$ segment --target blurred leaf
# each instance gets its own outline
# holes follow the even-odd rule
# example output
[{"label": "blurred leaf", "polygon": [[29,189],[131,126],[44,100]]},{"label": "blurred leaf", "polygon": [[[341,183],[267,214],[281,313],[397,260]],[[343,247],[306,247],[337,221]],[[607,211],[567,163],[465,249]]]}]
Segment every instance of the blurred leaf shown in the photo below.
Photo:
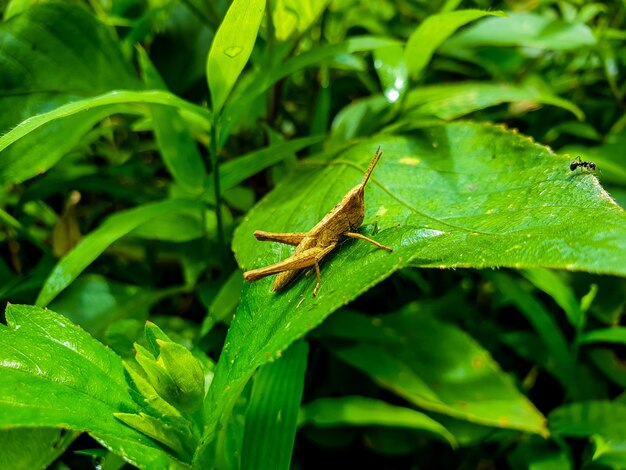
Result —
[{"label": "blurred leaf", "polygon": [[509,461],[511,464],[510,468],[515,469],[542,470],[570,470],[574,469],[572,459],[564,445],[558,448],[553,442],[538,438],[522,439],[512,452],[507,452]]},{"label": "blurred leaf", "polygon": [[[71,102],[60,106],[52,110],[26,119],[0,137],[0,154],[4,155],[0,163],[0,184],[17,183],[43,172],[55,164],[70,147],[60,152],[48,152],[48,147],[59,144],[64,149],[68,141],[65,132],[75,134],[84,127],[84,133],[96,122],[114,113],[124,113],[143,114],[144,110],[137,104],[143,103],[162,104],[187,110],[204,119],[208,117],[206,110],[191,104],[167,92],[161,91],[123,91],[115,91],[91,98]],[[48,125],[56,121],[63,122],[64,130],[53,134]],[[12,157],[14,149],[24,150],[17,159]],[[50,133],[49,140],[42,135],[43,132]],[[28,146],[28,150],[21,149]],[[74,123],[74,118],[79,119]]]},{"label": "blurred leaf", "polygon": [[[503,372],[487,352],[471,338],[459,329],[439,321],[427,314],[408,310],[374,319],[345,312],[325,322],[321,328],[321,333],[326,336],[360,341],[353,346],[331,348],[334,354],[371,377],[374,381],[420,407],[474,423],[507,429],[516,429],[546,435],[545,419],[526,397],[519,392],[508,375]],[[376,330],[380,338],[375,339],[369,330]],[[361,338],[361,331],[365,331],[365,336]]]},{"label": "blurred leaf", "polygon": [[201,338],[208,334],[214,325],[225,320],[229,315],[233,314],[240,300],[243,283],[243,278],[241,270],[237,269],[232,273],[213,298],[203,321],[198,337]]},{"label": "blurred leaf", "polygon": [[435,116],[449,121],[469,113],[504,103],[526,104],[528,108],[542,104],[560,107],[572,113],[580,120],[584,119],[584,113],[579,107],[570,102],[555,95],[530,80],[521,86],[502,83],[476,82],[467,82],[460,84],[451,84],[424,86],[410,92],[404,105],[406,110],[410,110],[409,117],[416,118],[424,116]]},{"label": "blurred leaf", "polygon": [[[175,180],[192,193],[200,193],[206,174],[204,163],[195,143],[178,111],[174,108],[166,106],[152,105],[150,107],[157,144],[165,164]],[[166,86],[143,49],[139,49],[138,55],[140,64],[144,74],[144,79],[148,88],[167,90]]]},{"label": "blurred leaf", "polygon": [[397,101],[400,97],[404,95],[409,85],[409,79],[407,67],[405,61],[403,48],[399,45],[393,45],[376,49],[373,54],[374,58],[374,66],[383,87],[383,93],[388,102],[392,103]]},{"label": "blurred leaf", "polygon": [[272,2],[272,19],[275,30],[275,37],[280,41],[285,41],[292,35],[296,33],[301,34],[319,17],[329,2],[329,0],[277,0]]},{"label": "blurred leaf", "polygon": [[356,100],[343,108],[335,115],[331,127],[331,138],[335,141],[339,142],[346,141],[362,136],[370,135],[378,131],[386,120],[389,114],[390,106],[389,100],[384,95],[374,95],[363,99]]},{"label": "blurred leaf", "polygon": [[114,322],[130,319],[138,321],[143,324],[148,317],[148,313],[151,306],[166,296],[180,291],[180,289],[166,289],[152,291],[132,285],[118,283],[99,275],[92,274],[81,276],[50,304],[50,308],[68,318],[74,323],[80,325],[93,336],[101,340],[106,331]]},{"label": "blurred leaf", "polygon": [[456,9],[462,1],[463,0],[445,0],[444,4],[443,5],[440,10],[442,13],[452,11]]},{"label": "blurred leaf", "polygon": [[57,257],[61,257],[75,247],[80,240],[82,236],[80,229],[76,212],[76,206],[80,200],[80,194],[74,190],[70,195],[63,211],[63,212],[56,222],[52,232],[52,237],[51,242],[53,250],[53,254]]},{"label": "blurred leaf", "polygon": [[[386,127],[386,134],[397,128],[420,128],[433,126],[433,117],[436,124],[440,120],[453,120],[468,114],[505,103],[523,105],[532,110],[542,104],[560,107],[569,111],[581,120],[585,117],[583,111],[572,103],[552,94],[530,82],[520,86],[507,84],[483,82],[467,82],[460,84],[448,84],[423,86],[408,92],[405,100],[402,104],[402,113]],[[389,107],[388,99],[378,95],[358,100],[343,108],[335,117],[333,124],[333,138],[339,140],[351,139],[355,137],[370,135],[376,132],[387,123]]]},{"label": "blurred leaf", "polygon": [[579,338],[579,343],[583,344],[596,343],[609,343],[626,344],[626,327],[620,327],[616,326],[611,328],[597,329],[581,334]]},{"label": "blurred leaf", "polygon": [[626,442],[626,429],[623,424],[626,420],[626,405],[620,403],[602,400],[595,401],[579,402],[564,405],[551,412],[548,418],[550,431],[554,434],[565,437],[585,437],[597,434],[609,440]]},{"label": "blurred leaf", "polygon": [[110,216],[95,230],[84,237],[78,245],[55,266],[42,287],[36,302],[40,306],[45,306],[63,290],[92,262],[109,246],[114,242],[139,226],[153,219],[166,215],[196,210],[201,211],[203,205],[195,201],[181,200],[164,200],[164,201],[148,204],[124,211]]},{"label": "blurred leaf", "polygon": [[212,211],[208,211],[205,216],[197,207],[191,207],[186,210],[182,210],[175,213],[164,214],[143,223],[129,233],[132,236],[142,238],[148,240],[160,240],[180,243],[200,239],[206,235],[204,223],[206,215],[215,213]]},{"label": "blurred leaf", "polygon": [[626,440],[619,441],[607,439],[597,435],[592,437],[594,445],[594,450],[592,460],[596,465],[609,467],[610,468],[626,468]]},{"label": "blurred leaf", "polygon": [[583,23],[588,23],[592,21],[596,16],[607,11],[608,10],[607,5],[601,2],[586,2],[580,9],[577,16],[577,20]]},{"label": "blurred leaf", "polygon": [[[220,186],[222,191],[230,189],[234,187],[263,170],[287,158],[291,157],[294,153],[323,140],[323,136],[311,136],[278,143],[270,146],[247,154],[228,161],[220,165]],[[213,181],[209,180],[205,189],[205,193],[208,197],[212,197],[213,193]]]},{"label": "blurred leaf", "polygon": [[577,121],[562,121],[555,126],[548,130],[544,136],[543,141],[552,141],[562,136],[580,137],[595,141],[601,141],[603,138],[595,128],[591,124]]},{"label": "blurred leaf", "polygon": [[[132,43],[135,47],[139,44],[148,45],[150,58],[169,89],[174,93],[186,95],[195,87],[201,87],[206,96],[206,61],[215,32],[228,6],[223,11],[210,13],[217,6],[213,3],[225,3],[220,0],[216,2],[207,2],[203,0],[184,0],[179,2],[162,2],[142,3],[143,7],[153,7],[144,17],[147,21],[140,21],[133,31],[123,36],[125,44]],[[120,2],[113,2],[117,6],[121,6]],[[154,40],[149,39],[155,33]]]},{"label": "blurred leaf", "polygon": [[23,12],[29,8],[34,4],[36,0],[9,0],[3,3],[7,4],[3,14],[3,20],[7,21],[11,18]]},{"label": "blurred leaf", "polygon": [[384,46],[398,45],[399,41],[385,37],[367,36],[354,36],[340,43],[324,45],[290,58],[269,71],[261,69],[253,71],[247,76],[246,85],[235,89],[233,96],[224,110],[224,128],[221,134],[221,143],[225,142],[230,133],[230,129],[244,116],[248,113],[254,101],[274,84],[280,80],[308,67],[318,66],[333,58],[343,54],[349,54],[374,50]]},{"label": "blurred leaf", "polygon": [[551,363],[551,358],[546,346],[538,336],[531,331],[525,330],[520,330],[516,331],[503,332],[498,338],[502,343],[514,350],[517,355],[531,362],[537,366],[545,369],[551,371],[553,367]]},{"label": "blurred leaf", "polygon": [[[422,432],[405,428],[394,428],[370,427],[362,430],[359,434],[362,441],[366,442],[368,447],[376,454],[389,458],[397,458],[403,456],[410,458],[412,455],[419,455],[420,447],[420,441],[425,441],[426,436]],[[350,430],[350,428],[344,428],[340,431],[346,432],[346,429]],[[328,429],[323,430],[328,432]]]},{"label": "blurred leaf", "polygon": [[310,424],[320,427],[355,426],[372,426],[399,427],[426,431],[440,437],[456,448],[456,438],[442,425],[428,416],[410,408],[391,405],[384,401],[358,396],[336,398],[321,398],[307,404],[301,409],[299,426]]},{"label": "blurred leaf", "polygon": [[587,313],[596,297],[598,292],[598,285],[594,283],[589,286],[589,290],[587,294],[583,295],[580,301],[580,308],[583,313]]},{"label": "blurred leaf", "polygon": [[307,342],[298,342],[293,345],[275,362],[266,365],[255,375],[249,407],[247,408],[241,463],[242,469],[289,469],[296,432],[297,418],[304,387],[304,380],[307,364],[308,346]]},{"label": "blurred leaf", "polygon": [[622,358],[616,354],[615,350],[599,347],[587,348],[586,353],[589,357],[590,361],[612,381],[624,388],[626,388],[626,366]]},{"label": "blurred leaf", "polygon": [[0,140],[0,184],[19,182],[36,175],[48,169],[79,142],[82,137],[95,123],[116,110],[90,109],[84,108],[82,115],[47,123],[22,140],[7,148],[7,138],[16,125],[32,116],[46,112],[70,102],[101,94],[114,89],[136,89],[140,87],[129,64],[125,61],[109,29],[81,8],[58,2],[45,2],[31,7],[8,21],[0,23],[0,68],[3,72],[0,78],[0,108],[11,112],[0,113],[0,134],[5,134]]},{"label": "blurred leaf", "polygon": [[265,7],[265,0],[233,0],[213,40],[207,62],[207,77],[212,99],[212,109],[214,113],[219,113],[249,58],[254,46]]},{"label": "blurred leaf", "polygon": [[543,269],[536,269],[532,270],[526,270],[522,271],[522,275],[536,287],[551,296],[557,304],[563,309],[571,325],[577,328],[583,327],[585,318],[581,309],[580,303],[576,298],[574,292],[570,286],[560,277],[555,272]]},{"label": "blurred leaf", "polygon": [[406,66],[412,78],[415,79],[419,77],[434,53],[441,44],[445,41],[460,27],[475,20],[489,15],[504,16],[504,12],[491,12],[475,10],[457,10],[459,11],[444,12],[427,17],[409,37],[406,44],[405,55]]},{"label": "blurred leaf", "polygon": [[447,41],[441,50],[445,53],[460,49],[484,46],[515,46],[535,48],[549,50],[573,50],[596,45],[596,40],[593,33],[589,27],[582,23],[576,22],[567,22],[536,13],[520,12],[510,12],[507,18],[487,18],[459,33]]},{"label": "blurred leaf", "polygon": [[68,432],[61,428],[27,427],[0,429],[0,468],[10,468],[14,470],[30,470],[36,468],[49,468],[52,463],[63,454],[72,442],[78,437],[79,433],[75,432]]},{"label": "blurred leaf", "polygon": [[63,427],[78,431],[88,431],[95,439],[122,456],[128,461],[144,467],[163,468],[180,464],[151,440],[118,421],[112,414],[119,411],[140,411],[129,393],[121,360],[118,356],[65,318],[51,311],[29,306],[9,305],[6,310],[7,326],[0,325],[0,364],[3,379],[0,383],[0,393],[3,411],[0,415],[0,427],[28,426],[33,427]]},{"label": "blurred leaf", "polygon": [[570,352],[569,347],[563,333],[550,313],[538,299],[531,292],[525,291],[519,283],[509,276],[503,273],[490,273],[486,276],[494,283],[498,291],[502,293],[506,300],[514,304],[527,319],[540,337],[548,353],[549,359],[546,365],[550,371],[570,393],[574,393],[576,389],[575,362],[574,356]]}]

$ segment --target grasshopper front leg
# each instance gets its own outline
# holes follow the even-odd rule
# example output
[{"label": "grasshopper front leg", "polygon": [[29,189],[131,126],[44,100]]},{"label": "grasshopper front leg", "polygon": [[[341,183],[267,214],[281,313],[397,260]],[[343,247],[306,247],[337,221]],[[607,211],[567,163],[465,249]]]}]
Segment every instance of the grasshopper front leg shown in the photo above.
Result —
[{"label": "grasshopper front leg", "polygon": [[244,278],[249,281],[255,281],[276,273],[280,273],[273,285],[272,290],[277,291],[284,287],[286,284],[292,280],[294,276],[294,272],[311,266],[315,266],[317,278],[316,286],[312,294],[316,296],[321,284],[321,276],[318,263],[331,251],[336,247],[336,243],[323,248],[317,247],[313,247],[291,256],[277,263],[261,268],[244,272]]}]

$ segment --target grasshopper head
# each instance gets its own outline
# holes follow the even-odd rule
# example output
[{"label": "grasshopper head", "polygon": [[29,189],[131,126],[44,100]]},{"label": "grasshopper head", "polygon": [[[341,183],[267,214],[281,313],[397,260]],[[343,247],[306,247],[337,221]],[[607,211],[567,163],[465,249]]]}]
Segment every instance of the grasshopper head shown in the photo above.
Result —
[{"label": "grasshopper head", "polygon": [[382,154],[379,146],[371,162],[364,175],[363,181],[349,192],[345,199],[347,200],[347,208],[348,220],[351,228],[359,228],[363,221],[365,209],[364,194],[365,187],[372,173]]}]

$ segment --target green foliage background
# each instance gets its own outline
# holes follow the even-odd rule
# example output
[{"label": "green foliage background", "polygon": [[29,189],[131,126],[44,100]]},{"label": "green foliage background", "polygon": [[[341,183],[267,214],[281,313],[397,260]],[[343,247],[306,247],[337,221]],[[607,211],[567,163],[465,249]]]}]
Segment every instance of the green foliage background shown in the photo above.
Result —
[{"label": "green foliage background", "polygon": [[[6,319],[0,326],[0,467],[209,468],[317,468],[330,465],[369,468],[626,468],[626,372],[624,368],[626,285],[626,115],[624,111],[626,91],[626,8],[622,2],[544,1],[439,1],[277,0],[53,1],[11,0],[0,3],[0,281]],[[272,277],[246,284],[241,273],[288,258],[293,247],[254,240],[253,231],[303,232],[314,226],[358,182],[379,145],[384,153],[367,187],[363,234],[393,248],[390,254],[359,240],[346,240],[321,263],[322,283],[318,297],[311,296],[316,276],[303,275],[281,293],[271,293]],[[569,169],[576,156],[598,167]]]}]

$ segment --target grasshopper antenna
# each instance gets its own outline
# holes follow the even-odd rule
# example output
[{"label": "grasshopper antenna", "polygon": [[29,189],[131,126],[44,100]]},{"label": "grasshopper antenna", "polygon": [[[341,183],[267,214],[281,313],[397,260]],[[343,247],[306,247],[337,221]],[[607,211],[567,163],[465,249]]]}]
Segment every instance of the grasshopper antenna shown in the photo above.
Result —
[{"label": "grasshopper antenna", "polygon": [[365,173],[361,187],[363,190],[367,183],[374,168],[382,155],[382,153],[379,146],[370,164]]}]

